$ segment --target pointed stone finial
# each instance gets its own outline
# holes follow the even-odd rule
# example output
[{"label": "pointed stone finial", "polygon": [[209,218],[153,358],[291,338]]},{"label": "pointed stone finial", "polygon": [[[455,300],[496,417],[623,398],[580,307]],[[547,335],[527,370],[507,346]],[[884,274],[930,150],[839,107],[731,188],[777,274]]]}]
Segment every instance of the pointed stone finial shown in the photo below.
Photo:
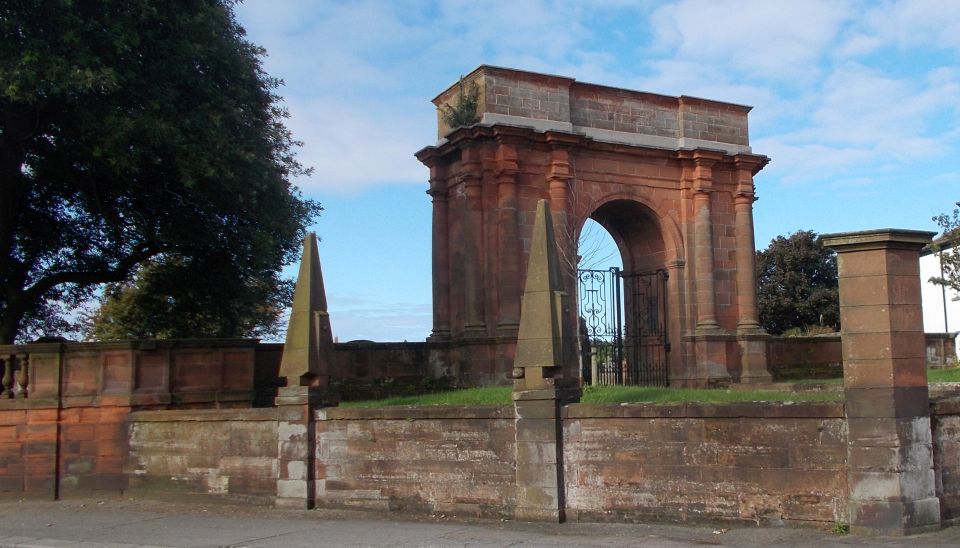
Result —
[{"label": "pointed stone finial", "polygon": [[521,314],[513,376],[518,379],[524,378],[526,388],[532,388],[540,384],[547,385],[542,379],[553,375],[544,373],[543,368],[563,367],[566,356],[563,325],[566,296],[562,282],[549,209],[546,200],[540,200],[537,205],[528,263],[526,281],[521,307]]},{"label": "pointed stone finial", "polygon": [[327,386],[333,354],[333,342],[315,233],[308,233],[304,242],[304,248],[295,289],[293,303],[282,356],[279,375],[287,379],[287,386]]}]

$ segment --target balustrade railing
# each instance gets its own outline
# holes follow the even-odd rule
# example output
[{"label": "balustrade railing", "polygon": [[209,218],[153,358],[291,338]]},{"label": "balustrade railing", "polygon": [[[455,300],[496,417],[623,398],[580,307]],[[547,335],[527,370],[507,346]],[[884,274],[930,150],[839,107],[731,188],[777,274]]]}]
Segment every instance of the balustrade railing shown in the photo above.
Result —
[{"label": "balustrade railing", "polygon": [[11,399],[16,398],[27,398],[29,394],[30,375],[29,358],[29,354],[25,353],[13,353],[6,355],[0,355],[0,390],[0,396]]}]

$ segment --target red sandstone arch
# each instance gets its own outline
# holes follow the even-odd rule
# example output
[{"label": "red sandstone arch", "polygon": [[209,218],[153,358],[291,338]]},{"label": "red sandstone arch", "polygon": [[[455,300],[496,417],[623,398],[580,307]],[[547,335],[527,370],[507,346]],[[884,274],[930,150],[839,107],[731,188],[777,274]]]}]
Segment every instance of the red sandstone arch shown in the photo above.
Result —
[{"label": "red sandstone arch", "polygon": [[[747,137],[747,107],[688,97],[670,97],[581,83],[567,78],[482,66],[466,77],[480,88],[479,124],[450,130],[440,121],[438,144],[421,150],[416,156],[430,168],[430,194],[433,199],[434,340],[447,346],[446,363],[450,371],[476,383],[504,383],[512,366],[529,241],[537,200],[549,199],[568,294],[575,294],[576,236],[588,216],[598,216],[618,232],[625,261],[640,269],[654,266],[669,269],[670,335],[676,343],[670,358],[670,384],[701,385],[751,379],[766,380],[764,336],[757,323],[752,208],[755,199],[753,177],[769,160],[751,153]],[[456,100],[456,84],[435,99],[437,106]],[[566,319],[576,325],[575,309]]]}]

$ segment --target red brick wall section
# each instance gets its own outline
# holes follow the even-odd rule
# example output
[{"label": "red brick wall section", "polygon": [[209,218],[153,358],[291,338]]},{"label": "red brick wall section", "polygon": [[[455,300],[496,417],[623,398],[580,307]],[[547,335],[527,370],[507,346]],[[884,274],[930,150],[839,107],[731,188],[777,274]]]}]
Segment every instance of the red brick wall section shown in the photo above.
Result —
[{"label": "red brick wall section", "polygon": [[318,507],[345,507],[480,517],[508,516],[515,503],[515,435],[513,406],[503,407],[346,409],[336,408],[321,410],[317,423],[317,492],[316,503]]},{"label": "red brick wall section", "polygon": [[26,424],[26,410],[0,410],[0,496],[9,496],[23,492],[23,475],[24,471],[22,451],[26,429],[21,426]]},{"label": "red brick wall section", "polygon": [[564,419],[564,448],[567,519],[590,521],[619,521],[625,519],[649,519],[675,521],[718,519],[760,523],[844,521],[846,498],[846,449],[847,431],[841,404],[800,404],[570,405]]},{"label": "red brick wall section", "polygon": [[102,407],[82,407],[63,409],[60,413],[60,497],[73,495],[88,496],[100,492],[114,495],[123,493],[127,487],[127,479],[123,469],[128,452],[128,438],[127,421],[130,411],[129,407],[106,406]]},{"label": "red brick wall section", "polygon": [[142,496],[208,496],[266,504],[271,504],[276,493],[277,461],[277,445],[276,438],[277,416],[276,409],[248,409],[244,410],[207,410],[143,411],[130,414],[130,454],[125,468],[129,477],[131,494]]},{"label": "red brick wall section", "polygon": [[13,498],[24,496],[33,496],[43,498],[54,498],[56,479],[55,469],[56,465],[57,409],[0,409],[0,497]]},{"label": "red brick wall section", "polygon": [[933,402],[932,406],[931,421],[936,494],[940,501],[941,516],[943,525],[960,525],[960,396],[949,399]]}]

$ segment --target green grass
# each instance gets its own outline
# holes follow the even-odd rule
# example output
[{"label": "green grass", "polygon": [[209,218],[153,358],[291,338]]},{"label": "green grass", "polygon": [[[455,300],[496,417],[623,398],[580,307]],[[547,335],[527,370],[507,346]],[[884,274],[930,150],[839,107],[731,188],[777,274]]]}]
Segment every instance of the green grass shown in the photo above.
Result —
[{"label": "green grass", "polygon": [[809,402],[838,401],[842,400],[842,394],[838,392],[793,392],[766,390],[691,389],[631,386],[599,386],[595,387],[586,387],[581,402],[586,403],[629,403],[633,402],[678,403],[692,402],[719,403],[762,401],[777,402]]},{"label": "green grass", "polygon": [[795,384],[808,385],[840,385],[843,381],[843,377],[837,377],[833,378],[809,379],[787,380],[782,382],[787,382]]},{"label": "green grass", "polygon": [[960,367],[951,367],[953,368],[941,369],[928,369],[928,382],[960,382]]},{"label": "green grass", "polygon": [[[928,382],[932,383],[941,382],[960,382],[960,367],[953,367],[942,369],[927,369]],[[795,384],[812,384],[835,385],[842,384],[843,378],[826,378],[824,379],[804,379],[784,381]]]},{"label": "green grass", "polygon": [[395,397],[377,400],[369,400],[341,402],[340,407],[353,408],[365,408],[395,406],[458,406],[481,405],[504,405],[512,403],[512,386],[500,387],[470,388],[410,396]]},{"label": "green grass", "polygon": [[[785,401],[801,402],[840,401],[842,394],[838,392],[819,392],[753,391],[714,389],[689,389],[633,386],[599,386],[585,388],[582,403],[622,403],[641,402],[664,403],[699,402],[720,403],[756,401],[780,402]],[[384,399],[342,402],[340,407],[353,408],[365,408],[399,406],[457,406],[480,405],[506,405],[512,402],[511,387],[489,387],[454,390],[413,396],[396,397]]]},{"label": "green grass", "polygon": [[[819,402],[842,401],[843,394],[839,391],[799,391],[700,389],[691,389],[633,386],[591,386],[585,388],[581,402],[586,403],[684,403],[688,402],[721,403],[758,401],[779,402]],[[511,394],[512,388],[508,386],[462,389],[411,396],[396,397],[384,399],[342,402],[340,407],[353,408],[365,408],[399,406],[458,406],[481,405],[506,405],[512,402]],[[960,367],[945,369],[928,369],[928,382],[960,382]],[[791,382],[802,384],[812,383],[833,385],[842,383],[842,379],[811,379]]]}]

